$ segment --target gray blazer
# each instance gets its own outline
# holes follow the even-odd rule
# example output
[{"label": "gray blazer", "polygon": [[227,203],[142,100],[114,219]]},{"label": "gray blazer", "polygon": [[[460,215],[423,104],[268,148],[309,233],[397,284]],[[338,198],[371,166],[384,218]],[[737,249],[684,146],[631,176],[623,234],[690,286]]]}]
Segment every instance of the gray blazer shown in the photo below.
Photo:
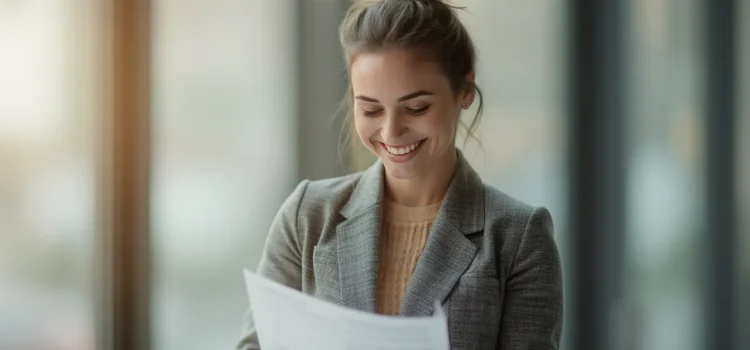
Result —
[{"label": "gray blazer", "polygon": [[[459,157],[457,168],[401,306],[402,316],[432,315],[435,300],[441,301],[447,315],[451,349],[499,349],[510,350],[559,349],[563,319],[563,289],[560,258],[553,237],[552,219],[546,209],[527,205],[485,184],[458,151]],[[259,274],[316,297],[352,308],[370,312],[376,312],[376,292],[379,269],[379,238],[384,190],[384,165],[379,161],[365,171],[342,177],[317,181],[302,181],[282,206],[273,222],[258,269]],[[242,338],[236,349],[259,349],[250,311],[248,311]]]}]

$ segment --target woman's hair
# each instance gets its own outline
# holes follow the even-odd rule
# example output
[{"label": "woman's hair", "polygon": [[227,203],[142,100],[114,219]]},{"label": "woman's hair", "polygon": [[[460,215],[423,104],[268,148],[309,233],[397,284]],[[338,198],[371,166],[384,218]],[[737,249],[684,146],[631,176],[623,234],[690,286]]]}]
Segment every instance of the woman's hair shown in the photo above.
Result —
[{"label": "woman's hair", "polygon": [[[450,5],[442,0],[355,0],[347,12],[339,28],[339,35],[348,72],[355,58],[361,53],[393,49],[413,51],[419,57],[436,63],[449,81],[454,94],[463,91],[476,91],[479,103],[475,116],[466,128],[467,136],[475,138],[473,134],[477,127],[483,110],[482,94],[478,86],[466,80],[467,75],[475,70],[476,56],[474,45],[466,29],[460,21],[456,11],[463,8]],[[351,135],[351,125],[353,117],[353,92],[350,82],[348,91],[340,107],[346,110],[346,116],[342,130],[344,137],[343,146],[347,148]]]}]

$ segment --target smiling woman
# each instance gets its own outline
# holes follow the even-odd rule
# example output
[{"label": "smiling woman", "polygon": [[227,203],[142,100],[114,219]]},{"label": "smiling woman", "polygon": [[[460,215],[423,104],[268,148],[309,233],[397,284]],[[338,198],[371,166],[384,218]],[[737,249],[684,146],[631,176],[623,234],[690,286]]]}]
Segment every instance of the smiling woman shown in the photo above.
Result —
[{"label": "smiling woman", "polygon": [[[378,158],[367,170],[338,178],[313,181],[303,180],[283,204],[272,225],[258,269],[260,275],[325,300],[368,312],[404,317],[433,314],[436,299],[446,311],[451,349],[558,349],[561,335],[563,311],[561,267],[550,214],[545,208],[528,205],[484,183],[455,145],[463,112],[478,100],[477,112],[467,128],[470,134],[477,128],[482,109],[481,95],[475,83],[475,46],[457,15],[458,8],[436,0],[380,0],[353,4],[340,27],[339,34],[350,79],[349,93],[346,97],[347,117],[362,145]],[[258,335],[250,311],[239,349],[258,349]],[[289,337],[302,336],[291,329]]]}]

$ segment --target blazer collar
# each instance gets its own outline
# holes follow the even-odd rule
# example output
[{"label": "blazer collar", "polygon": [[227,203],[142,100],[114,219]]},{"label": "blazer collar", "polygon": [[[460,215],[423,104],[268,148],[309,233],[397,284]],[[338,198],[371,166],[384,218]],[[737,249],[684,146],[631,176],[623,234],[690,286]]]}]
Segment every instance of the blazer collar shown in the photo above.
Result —
[{"label": "blazer collar", "polygon": [[[444,198],[440,211],[438,215],[446,219],[462,232],[468,234],[480,231],[484,228],[484,187],[480,178],[465,158],[461,151],[457,149],[457,164],[454,175]],[[383,202],[384,194],[384,167],[382,161],[378,160],[363,172],[349,200],[340,212],[345,218],[352,218],[365,211],[372,210],[374,206],[379,205]]]}]

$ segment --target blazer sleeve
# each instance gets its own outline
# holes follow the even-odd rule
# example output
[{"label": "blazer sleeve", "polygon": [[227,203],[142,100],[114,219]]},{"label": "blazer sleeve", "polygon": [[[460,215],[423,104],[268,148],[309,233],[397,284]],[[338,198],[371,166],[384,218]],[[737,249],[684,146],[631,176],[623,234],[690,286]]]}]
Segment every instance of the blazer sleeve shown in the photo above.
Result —
[{"label": "blazer sleeve", "polygon": [[552,218],[545,208],[536,208],[530,216],[520,242],[507,279],[505,283],[505,294],[500,329],[498,349],[511,350],[538,350],[559,349],[563,320],[563,294],[562,271],[558,249],[554,241]]},{"label": "blazer sleeve", "polygon": [[[295,289],[301,290],[301,242],[299,235],[297,222],[300,205],[309,181],[305,180],[300,183],[289,197],[285,200],[273,221],[263,250],[257,272],[260,275]],[[244,324],[242,328],[242,336],[236,347],[237,350],[260,350],[257,333],[252,316],[252,304],[244,315]]]}]

